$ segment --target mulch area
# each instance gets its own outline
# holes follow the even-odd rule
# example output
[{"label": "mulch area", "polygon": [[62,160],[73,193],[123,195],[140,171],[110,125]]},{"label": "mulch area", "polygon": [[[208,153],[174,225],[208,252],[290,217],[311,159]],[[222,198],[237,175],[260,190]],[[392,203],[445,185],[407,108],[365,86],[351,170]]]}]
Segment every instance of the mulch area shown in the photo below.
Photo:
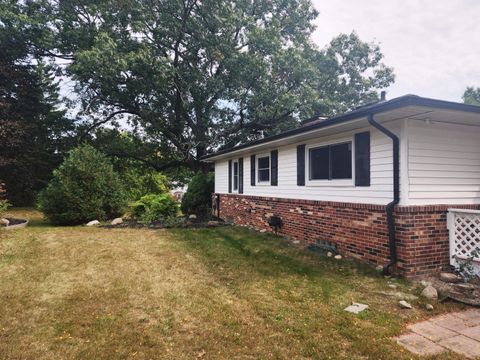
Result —
[{"label": "mulch area", "polygon": [[9,226],[17,225],[22,224],[28,221],[26,219],[14,218],[6,217],[5,220],[6,218],[9,222]]},{"label": "mulch area", "polygon": [[105,228],[145,228],[154,229],[177,228],[203,228],[224,226],[229,225],[222,220],[218,218],[212,218],[208,220],[186,219],[182,221],[171,223],[167,223],[159,221],[155,222],[146,223],[142,223],[135,220],[124,220],[122,223],[114,225],[110,224],[101,225],[100,227]]}]

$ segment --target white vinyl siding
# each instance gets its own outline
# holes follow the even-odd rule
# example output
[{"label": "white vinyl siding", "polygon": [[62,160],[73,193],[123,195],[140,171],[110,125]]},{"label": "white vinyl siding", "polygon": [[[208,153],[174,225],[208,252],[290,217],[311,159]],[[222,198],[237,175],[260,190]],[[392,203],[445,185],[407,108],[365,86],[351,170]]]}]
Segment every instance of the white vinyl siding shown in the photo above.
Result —
[{"label": "white vinyl siding", "polygon": [[215,184],[214,188],[216,193],[228,193],[228,179],[229,181],[228,172],[228,160],[226,161],[215,162]]},{"label": "white vinyl siding", "polygon": [[[354,131],[342,132],[332,136],[320,137],[307,141],[299,142],[270,149],[278,149],[278,186],[250,186],[250,154],[261,155],[264,151],[257,153],[247,152],[243,155],[244,161],[244,195],[314,200],[360,203],[381,204],[386,204],[391,201],[393,196],[392,185],[392,140],[374,128],[365,128]],[[296,148],[298,144],[313,145],[325,142],[343,141],[347,137],[352,137],[355,133],[370,131],[371,135],[371,186],[367,187],[343,186],[338,186],[327,184],[319,186],[297,186],[297,159]],[[215,169],[216,193],[228,193],[228,159],[215,161]],[[390,123],[385,126],[400,135],[401,121],[394,125]]]},{"label": "white vinyl siding", "polygon": [[424,122],[409,120],[407,124],[408,142],[408,174],[409,204],[415,205],[430,204],[480,204],[480,126],[473,126],[433,123],[428,125]]}]

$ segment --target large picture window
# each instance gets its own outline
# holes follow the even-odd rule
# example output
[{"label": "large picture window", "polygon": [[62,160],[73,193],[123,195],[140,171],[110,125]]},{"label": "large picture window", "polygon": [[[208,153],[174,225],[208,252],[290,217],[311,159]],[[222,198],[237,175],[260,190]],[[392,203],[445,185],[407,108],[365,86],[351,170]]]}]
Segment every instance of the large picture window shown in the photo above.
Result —
[{"label": "large picture window", "polygon": [[352,142],[347,142],[345,143],[328,145],[309,149],[309,180],[323,180],[346,179],[352,179]]},{"label": "large picture window", "polygon": [[236,162],[233,162],[233,190],[237,191],[238,190],[239,178],[239,165],[238,161],[234,161]]},{"label": "large picture window", "polygon": [[270,180],[270,157],[268,156],[259,156],[258,159],[258,181],[259,183],[264,182],[269,182]]}]

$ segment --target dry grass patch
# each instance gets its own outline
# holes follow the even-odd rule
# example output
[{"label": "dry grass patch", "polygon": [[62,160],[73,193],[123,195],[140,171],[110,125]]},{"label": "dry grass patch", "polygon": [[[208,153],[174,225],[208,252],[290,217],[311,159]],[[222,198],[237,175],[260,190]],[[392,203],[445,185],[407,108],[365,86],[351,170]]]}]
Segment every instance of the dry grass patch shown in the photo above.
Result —
[{"label": "dry grass patch", "polygon": [[[408,312],[398,309],[395,301],[377,293],[387,289],[385,280],[370,270],[351,262],[337,262],[290,247],[283,239],[236,228],[159,231],[140,229],[102,229],[79,227],[51,227],[43,223],[39,213],[22,210],[11,215],[30,217],[32,226],[25,229],[0,233],[0,352],[2,358],[25,359],[182,359],[202,358],[269,359],[413,358],[390,340],[391,336],[399,334],[406,323],[430,316],[422,310]],[[342,311],[352,300],[370,304],[370,310],[357,316]],[[438,305],[436,313],[446,311],[454,305]],[[406,289],[410,284],[399,282],[400,289]],[[455,357],[449,353],[444,359]]]}]

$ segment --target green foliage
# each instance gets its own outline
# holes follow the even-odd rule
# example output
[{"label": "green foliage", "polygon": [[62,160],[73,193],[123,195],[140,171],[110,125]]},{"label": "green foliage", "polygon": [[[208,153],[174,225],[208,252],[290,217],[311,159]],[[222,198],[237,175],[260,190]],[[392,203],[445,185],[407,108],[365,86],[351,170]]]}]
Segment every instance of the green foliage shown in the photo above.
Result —
[{"label": "green foliage", "polygon": [[0,91],[0,171],[9,191],[9,200],[17,206],[32,205],[37,192],[46,186],[51,177],[52,171],[60,164],[63,157],[72,144],[72,132],[74,128],[74,121],[66,118],[65,111],[58,109],[59,88],[54,78],[54,63],[47,63],[45,58],[36,53],[35,47],[45,40],[42,28],[46,25],[40,22],[39,12],[28,11],[27,2],[11,1],[0,1]]},{"label": "green foliage", "polygon": [[154,146],[153,156],[146,156],[148,163],[154,157],[156,170],[184,166],[195,171],[206,168],[199,158],[208,152],[297,126],[298,121],[317,113],[332,114],[377,97],[376,91],[393,83],[392,70],[381,63],[382,55],[377,45],[362,43],[356,35],[344,35],[336,39],[324,50],[319,50],[310,39],[317,13],[310,0],[266,0],[237,2],[224,0],[186,1],[167,0],[160,3],[147,0],[132,0],[121,6],[117,0],[73,0],[61,2],[26,2],[25,6],[35,8],[35,14],[44,14],[42,33],[51,32],[51,42],[57,52],[72,61],[65,64],[66,73],[74,79],[84,112],[92,116],[92,128],[116,119],[128,119],[135,128],[139,127]]},{"label": "green foliage", "polygon": [[324,50],[317,56],[320,80],[316,88],[321,99],[313,104],[314,112],[329,115],[336,115],[353,109],[359,105],[379,99],[378,90],[386,88],[394,82],[393,69],[382,64],[383,57],[380,48],[377,44],[363,42],[356,33],[352,32],[351,34],[342,34],[334,38]]},{"label": "green foliage", "polygon": [[212,194],[214,190],[214,174],[212,173],[208,174],[208,176],[201,172],[198,172],[192,179],[188,185],[188,188],[182,199],[181,208],[185,214],[195,214],[197,217],[202,218],[208,217],[210,213],[212,202]]},{"label": "green foliage", "polygon": [[129,132],[108,128],[96,130],[94,137],[87,139],[95,148],[99,149],[111,158],[115,171],[118,172],[127,190],[127,196],[129,200],[137,200],[141,197],[150,193],[154,193],[158,194],[167,192],[171,186],[170,179],[175,179],[175,183],[181,186],[192,176],[191,171],[181,166],[165,170],[160,172],[156,168],[160,168],[163,160],[161,152],[149,139],[133,131]]},{"label": "green foliage", "polygon": [[462,97],[463,100],[465,104],[475,105],[479,105],[480,107],[480,87],[475,88],[473,87],[467,87]]},{"label": "green foliage", "polygon": [[39,207],[53,224],[72,225],[84,223],[95,219],[104,220],[121,214],[126,205],[126,195],[118,175],[114,172],[113,167],[106,156],[88,145],[83,145],[71,151],[66,159],[54,173],[53,178],[45,189],[39,194]]},{"label": "green foliage", "polygon": [[158,221],[169,221],[177,215],[178,211],[178,205],[171,195],[167,194],[149,194],[144,196],[132,206],[132,214],[134,218],[142,222],[147,223]]},{"label": "green foliage", "polygon": [[126,193],[128,200],[137,200],[148,194],[165,194],[169,192],[169,181],[167,177],[160,173],[148,170],[142,174],[138,168],[131,168],[120,174],[122,181],[125,185],[126,189]]},{"label": "green foliage", "polygon": [[5,186],[4,184],[0,182],[0,216],[7,210],[10,205],[10,204],[6,198],[6,191]]}]

